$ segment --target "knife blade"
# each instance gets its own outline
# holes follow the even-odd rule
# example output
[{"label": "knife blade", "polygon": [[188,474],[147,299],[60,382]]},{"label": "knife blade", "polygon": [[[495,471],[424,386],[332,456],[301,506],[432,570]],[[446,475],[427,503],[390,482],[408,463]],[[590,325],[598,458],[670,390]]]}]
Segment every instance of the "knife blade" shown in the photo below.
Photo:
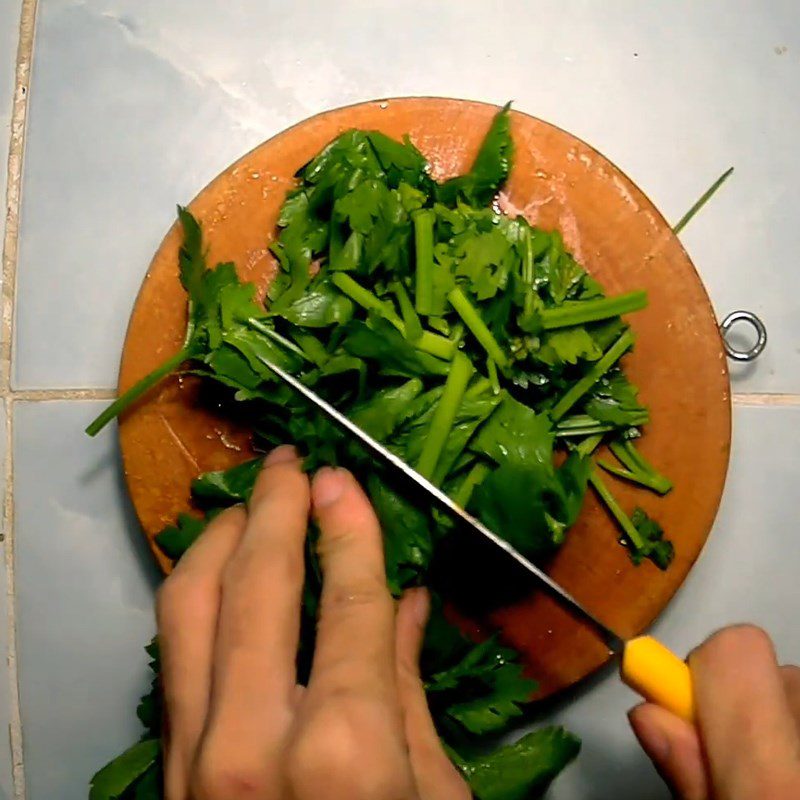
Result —
[{"label": "knife blade", "polygon": [[611,653],[622,654],[620,670],[623,680],[633,689],[647,699],[672,711],[688,721],[694,720],[693,695],[688,666],[668,649],[651,637],[643,636],[627,640],[599,619],[559,584],[515,548],[454,501],[443,491],[353,422],[346,416],[294,376],[261,355],[260,361],[279,378],[354,437],[368,450],[420,488],[440,505],[523,567],[537,582],[598,634]]}]

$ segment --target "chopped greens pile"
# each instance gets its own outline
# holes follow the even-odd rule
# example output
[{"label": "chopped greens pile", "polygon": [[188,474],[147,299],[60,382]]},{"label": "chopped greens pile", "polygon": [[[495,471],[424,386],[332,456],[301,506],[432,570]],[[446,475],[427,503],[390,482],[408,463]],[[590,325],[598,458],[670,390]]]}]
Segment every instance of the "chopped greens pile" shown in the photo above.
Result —
[{"label": "chopped greens pile", "polygon": [[[342,134],[297,173],[298,183],[283,203],[272,251],[281,266],[264,305],[256,297],[254,287],[240,282],[232,263],[207,267],[201,227],[188,210],[178,209],[184,235],[179,274],[188,295],[188,325],[183,350],[111,405],[87,430],[92,436],[170,372],[180,369],[200,376],[226,410],[251,428],[257,451],[291,441],[306,455],[307,470],[324,463],[346,464],[364,484],[384,528],[387,577],[393,593],[426,582],[435,550],[456,534],[454,521],[416,499],[411,489],[368,457],[361,447],[276,378],[264,362],[270,361],[293,373],[529,557],[540,561],[557,551],[579,514],[590,482],[620,525],[621,538],[635,564],[647,559],[665,570],[674,554],[659,525],[638,508],[629,516],[612,495],[600,470],[664,495],[672,486],[635,448],[635,439],[650,416],[619,364],[634,343],[634,333],[619,316],[645,307],[643,291],[609,297],[566,250],[561,236],[499,213],[491,204],[511,169],[513,148],[508,107],[497,113],[469,173],[439,184],[430,177],[425,159],[408,139],[400,143],[376,131],[351,130]],[[523,673],[517,655],[493,637],[476,645],[447,620],[436,592],[422,662],[432,713],[449,753],[480,800],[515,800],[540,793],[580,749],[577,738],[558,728],[533,731],[512,745],[487,751],[480,737],[501,732],[520,716],[536,684]],[[160,798],[160,696],[157,680],[138,710],[147,732],[143,740],[94,776],[91,800]],[[198,514],[185,514],[156,539],[166,556],[178,560],[216,512],[249,497],[262,459],[254,459],[227,471],[198,476],[192,488]],[[307,673],[320,587],[313,532],[309,536],[299,669]],[[591,458],[602,441],[618,463]],[[157,646],[149,649],[157,673]]]}]

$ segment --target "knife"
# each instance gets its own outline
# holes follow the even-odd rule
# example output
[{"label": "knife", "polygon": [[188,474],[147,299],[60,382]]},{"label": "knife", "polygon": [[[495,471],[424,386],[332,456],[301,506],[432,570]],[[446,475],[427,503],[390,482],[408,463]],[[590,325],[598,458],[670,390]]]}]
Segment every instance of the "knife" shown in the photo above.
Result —
[{"label": "knife", "polygon": [[570,593],[506,541],[455,502],[445,493],[372,437],[295,377],[261,355],[259,360],[278,377],[361,442],[366,449],[399,472],[436,500],[438,504],[504,552],[520,565],[577,617],[594,629],[612,653],[621,655],[620,674],[623,681],[647,701],[652,702],[693,723],[695,717],[691,675],[687,664],[653,637],[643,636],[625,639],[600,620],[573,597]]}]

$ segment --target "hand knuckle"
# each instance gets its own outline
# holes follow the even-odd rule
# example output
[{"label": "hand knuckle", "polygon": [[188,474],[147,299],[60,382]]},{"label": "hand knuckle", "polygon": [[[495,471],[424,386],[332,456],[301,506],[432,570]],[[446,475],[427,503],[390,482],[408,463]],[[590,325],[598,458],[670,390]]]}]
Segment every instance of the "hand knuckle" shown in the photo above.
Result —
[{"label": "hand knuckle", "polygon": [[401,755],[393,755],[398,749],[385,725],[385,712],[372,703],[360,703],[351,699],[346,702],[332,702],[316,714],[293,743],[287,755],[287,776],[296,796],[302,800],[315,800],[323,796],[332,800],[384,800],[388,798],[405,798],[409,793]]},{"label": "hand knuckle", "polygon": [[350,518],[346,521],[336,525],[330,524],[323,526],[318,546],[318,551],[322,559],[326,560],[333,556],[345,554],[354,549],[370,532],[365,530],[365,526],[350,509]]},{"label": "hand knuckle", "polygon": [[200,800],[273,800],[277,800],[278,796],[275,792],[275,783],[268,770],[256,762],[248,763],[229,754],[222,758],[201,754],[192,782],[193,796]]},{"label": "hand knuckle", "polygon": [[382,576],[366,576],[358,580],[339,585],[330,585],[322,590],[321,611],[322,616],[334,614],[338,615],[350,613],[354,609],[366,606],[391,606],[391,597]]},{"label": "hand knuckle", "polygon": [[750,624],[739,624],[727,627],[715,633],[709,640],[708,645],[725,652],[732,651],[738,654],[760,654],[773,652],[773,644],[768,634],[760,627]]}]

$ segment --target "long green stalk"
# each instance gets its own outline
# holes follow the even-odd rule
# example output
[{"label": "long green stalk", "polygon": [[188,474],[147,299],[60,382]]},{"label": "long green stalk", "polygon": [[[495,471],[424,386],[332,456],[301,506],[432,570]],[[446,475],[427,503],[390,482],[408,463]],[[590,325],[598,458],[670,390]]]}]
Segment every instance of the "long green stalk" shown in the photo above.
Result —
[{"label": "long green stalk", "polygon": [[492,387],[490,379],[479,375],[465,393],[465,398],[469,399],[473,399],[479,396]]},{"label": "long green stalk", "polygon": [[[556,426],[555,431],[558,436],[564,438],[582,437],[600,433],[606,433],[618,428],[615,424],[599,422],[587,414],[576,414],[560,420]],[[628,424],[634,426],[647,423],[649,419],[649,415],[646,411],[629,417]]]},{"label": "long green stalk", "polygon": [[312,362],[306,353],[296,344],[283,336],[256,318],[251,317],[247,319],[247,324],[274,341],[284,348],[293,353],[305,361]]},{"label": "long green stalk", "polygon": [[616,296],[565,304],[559,307],[545,310],[539,313],[543,328],[548,330],[600,321],[640,310],[647,306],[647,293],[643,291],[636,291]]},{"label": "long green stalk", "polygon": [[375,294],[362,286],[345,272],[337,272],[331,276],[332,283],[357,304],[368,310],[376,311],[397,327],[402,324],[395,312],[391,310],[385,302],[380,300]]},{"label": "long green stalk", "polygon": [[591,367],[589,371],[568,390],[550,411],[551,419],[556,422],[616,363],[633,344],[635,338],[631,330],[625,330],[604,355]]},{"label": "long green stalk", "polygon": [[423,329],[418,315],[413,305],[403,284],[399,281],[396,281],[391,284],[391,288],[397,298],[403,322],[408,340],[412,342],[418,341],[423,336]]},{"label": "long green stalk", "polygon": [[447,338],[427,331],[423,331],[422,336],[413,344],[417,349],[448,361],[452,359],[457,347],[454,342]]},{"label": "long green stalk", "polygon": [[670,489],[664,490],[661,484],[657,481],[645,474],[637,473],[624,468],[618,467],[608,462],[598,459],[597,464],[606,471],[620,478],[639,485],[661,494],[665,494]]},{"label": "long green stalk", "polygon": [[508,358],[501,348],[473,305],[461,289],[457,286],[448,295],[448,300],[466,325],[486,351],[489,357],[493,359],[497,366],[502,368],[508,365]]},{"label": "long green stalk", "polygon": [[633,482],[638,483],[662,495],[668,493],[672,488],[672,482],[652,466],[629,439],[623,442],[612,442],[608,447],[626,469],[622,470],[609,464],[601,463],[602,467],[610,472]]},{"label": "long green stalk", "polygon": [[413,220],[415,239],[415,299],[416,309],[419,314],[428,315],[432,314],[433,292],[433,246],[434,242],[433,231],[435,216],[433,210],[419,210],[413,214]]},{"label": "long green stalk", "polygon": [[484,480],[491,470],[485,463],[480,462],[474,465],[452,497],[455,502],[463,508],[467,505],[475,488]]},{"label": "long green stalk", "polygon": [[586,457],[590,456],[600,444],[603,438],[602,434],[594,434],[586,438],[574,447],[574,452],[581,456]]},{"label": "long green stalk", "polygon": [[496,364],[490,356],[487,360],[487,366],[488,376],[492,386],[492,390],[495,395],[499,394],[501,389],[499,381],[498,373]]},{"label": "long green stalk", "polygon": [[[389,322],[406,338],[406,326],[389,304],[383,302],[374,294],[362,286],[345,272],[336,272],[331,277],[331,281],[345,294],[356,303],[369,311],[374,311]],[[423,331],[421,337],[413,343],[416,348],[445,360],[451,360],[456,348],[455,342],[443,336],[427,331]]]},{"label": "long green stalk", "polygon": [[711,198],[734,171],[734,167],[730,167],[712,184],[686,213],[673,228],[673,232],[677,235],[682,231],[691,220]]},{"label": "long green stalk", "polygon": [[605,504],[612,515],[615,519],[634,548],[640,550],[644,549],[645,543],[629,517],[623,510],[606,485],[599,476],[596,470],[592,470],[589,475],[589,481]]},{"label": "long green stalk", "polygon": [[112,420],[118,416],[127,408],[176,369],[185,361],[190,358],[191,353],[188,347],[184,347],[177,353],[139,381],[104,410],[86,429],[86,433],[90,436],[94,436],[98,433]]},{"label": "long green stalk", "polygon": [[458,352],[454,358],[452,366],[445,383],[444,390],[431,418],[430,425],[422,450],[416,465],[417,471],[426,478],[432,479],[439,458],[452,428],[459,407],[474,369],[468,358],[462,353]]}]

